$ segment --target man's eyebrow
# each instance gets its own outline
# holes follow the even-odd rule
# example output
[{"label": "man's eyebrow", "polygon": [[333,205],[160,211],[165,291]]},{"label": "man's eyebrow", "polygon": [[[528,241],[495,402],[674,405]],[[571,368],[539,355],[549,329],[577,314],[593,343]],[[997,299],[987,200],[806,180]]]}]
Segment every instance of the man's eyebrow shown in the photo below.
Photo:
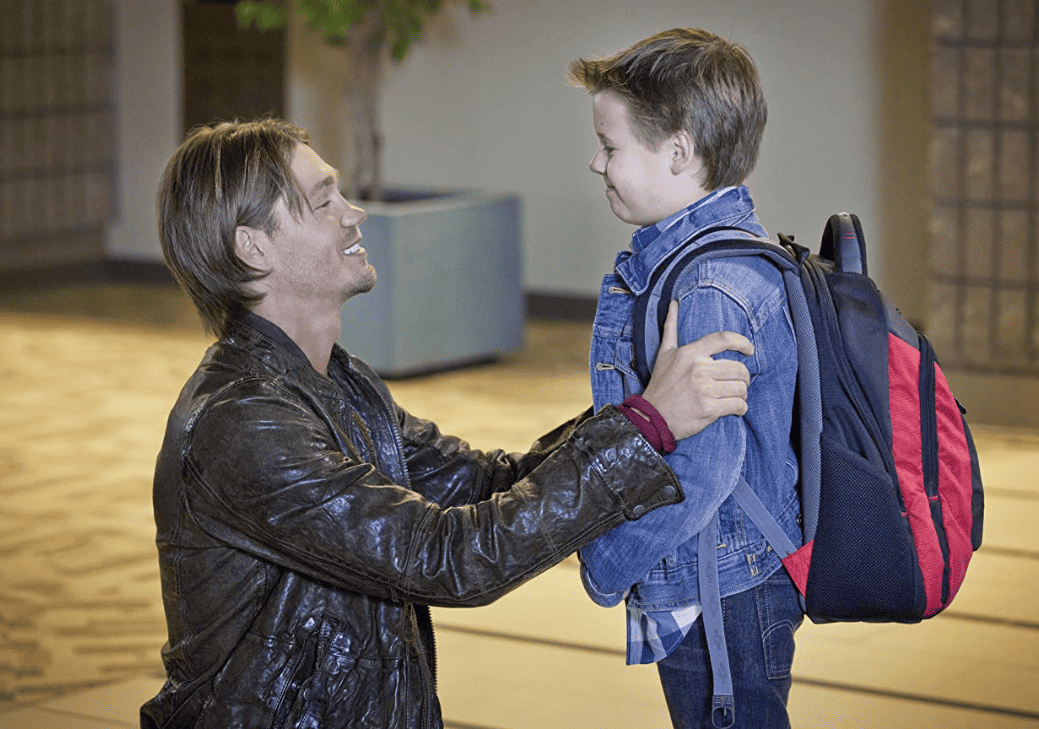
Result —
[{"label": "man's eyebrow", "polygon": [[317,194],[320,193],[329,188],[335,188],[337,184],[337,175],[330,173],[314,185],[308,194],[308,197],[312,197]]}]

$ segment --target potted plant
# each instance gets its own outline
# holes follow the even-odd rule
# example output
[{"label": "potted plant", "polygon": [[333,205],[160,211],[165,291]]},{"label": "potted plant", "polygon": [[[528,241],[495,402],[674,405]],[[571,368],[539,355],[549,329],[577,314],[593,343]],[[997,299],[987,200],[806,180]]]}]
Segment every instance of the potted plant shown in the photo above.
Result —
[{"label": "potted plant", "polygon": [[[388,60],[399,63],[422,33],[425,23],[445,5],[444,0],[241,0],[235,4],[239,25],[266,30],[286,27],[292,13],[324,42],[344,50],[343,88],[346,95],[352,143],[343,193],[350,199],[361,201],[369,216],[363,228],[369,259],[378,270],[379,282],[374,291],[350,302],[343,310],[341,344],[370,363],[384,377],[399,377],[486,360],[522,344],[523,311],[520,272],[520,208],[517,196],[443,190],[435,194],[385,190],[381,161],[383,136],[378,115],[383,66]],[[490,5],[480,0],[453,0],[466,3],[473,14],[489,11]]]}]

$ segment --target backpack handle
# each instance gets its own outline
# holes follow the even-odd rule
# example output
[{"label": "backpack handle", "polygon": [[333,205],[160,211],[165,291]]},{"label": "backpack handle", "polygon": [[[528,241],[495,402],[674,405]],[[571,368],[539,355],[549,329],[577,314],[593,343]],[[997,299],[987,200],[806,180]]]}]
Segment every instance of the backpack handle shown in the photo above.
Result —
[{"label": "backpack handle", "polygon": [[820,249],[820,256],[834,262],[837,270],[867,275],[866,248],[861,224],[856,214],[839,213],[830,216],[824,229]]}]

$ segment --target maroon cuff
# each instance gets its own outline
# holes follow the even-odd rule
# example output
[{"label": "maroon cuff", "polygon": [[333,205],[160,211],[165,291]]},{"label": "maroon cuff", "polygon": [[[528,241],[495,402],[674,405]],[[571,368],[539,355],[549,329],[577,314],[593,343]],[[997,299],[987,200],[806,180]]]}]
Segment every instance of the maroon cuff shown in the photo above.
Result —
[{"label": "maroon cuff", "polygon": [[[677,448],[677,443],[672,432],[664,419],[654,407],[639,395],[631,395],[618,407],[638,428],[643,435],[657,451],[667,455]],[[648,420],[630,411],[636,411],[646,416]]]},{"label": "maroon cuff", "polygon": [[617,406],[621,413],[625,415],[638,429],[642,435],[656,451],[661,452],[661,447],[660,437],[656,428],[649,420],[635,412],[634,408],[628,407],[625,403]]}]

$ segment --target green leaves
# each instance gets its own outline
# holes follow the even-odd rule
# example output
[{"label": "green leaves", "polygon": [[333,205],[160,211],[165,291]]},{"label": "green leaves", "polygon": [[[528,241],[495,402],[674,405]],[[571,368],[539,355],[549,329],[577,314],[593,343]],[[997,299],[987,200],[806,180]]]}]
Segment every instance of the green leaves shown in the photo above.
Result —
[{"label": "green leaves", "polygon": [[441,4],[440,0],[387,0],[385,14],[386,35],[391,41],[390,49],[392,58],[399,62],[404,58],[411,44],[420,37],[426,19],[434,14],[439,9]]},{"label": "green leaves", "polygon": [[[402,61],[413,42],[421,36],[425,23],[442,8],[444,0],[238,0],[235,9],[239,26],[245,28],[254,26],[261,31],[286,27],[290,7],[307,26],[320,32],[329,44],[341,45],[347,42],[347,34],[353,29],[361,29],[374,54],[386,44],[394,61]],[[491,11],[491,4],[480,0],[468,0],[469,11],[473,14]]]},{"label": "green leaves", "polygon": [[254,25],[261,31],[282,28],[286,26],[288,19],[288,9],[285,4],[276,0],[244,0],[236,4],[235,9],[238,25],[242,28],[247,28]]}]

